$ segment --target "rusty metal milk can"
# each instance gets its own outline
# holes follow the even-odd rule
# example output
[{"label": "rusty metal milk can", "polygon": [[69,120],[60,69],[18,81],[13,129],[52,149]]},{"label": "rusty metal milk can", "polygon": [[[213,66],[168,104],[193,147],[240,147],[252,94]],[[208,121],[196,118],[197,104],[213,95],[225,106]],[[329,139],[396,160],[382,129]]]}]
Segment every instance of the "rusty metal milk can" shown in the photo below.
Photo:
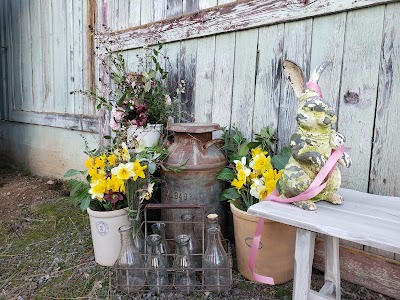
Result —
[{"label": "rusty metal milk can", "polygon": [[[216,213],[220,216],[221,230],[225,230],[226,203],[218,201],[223,188],[222,182],[216,179],[216,175],[227,163],[225,156],[221,149],[222,144],[222,140],[218,139],[212,139],[212,132],[220,129],[219,124],[209,123],[176,123],[170,125],[168,129],[174,132],[174,142],[169,148],[169,155],[163,164],[167,167],[177,167],[182,166],[181,172],[167,171],[162,171],[163,178],[161,189],[161,202],[164,204],[178,204],[182,205],[191,204],[203,205],[205,210],[205,217],[210,213]],[[205,220],[202,219],[202,211],[197,209],[177,210],[169,209],[162,211],[162,220],[167,221],[178,222],[169,224],[168,230],[166,230],[167,238],[172,238],[176,235],[181,233],[181,215],[185,212],[191,213],[195,216],[194,221],[195,234],[201,241],[202,237],[202,225]]]}]

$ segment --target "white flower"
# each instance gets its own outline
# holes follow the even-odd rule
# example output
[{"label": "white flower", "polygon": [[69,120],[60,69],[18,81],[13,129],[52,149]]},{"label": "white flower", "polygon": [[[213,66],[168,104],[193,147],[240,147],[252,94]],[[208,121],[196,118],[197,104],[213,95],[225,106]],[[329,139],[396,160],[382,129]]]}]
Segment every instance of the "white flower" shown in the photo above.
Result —
[{"label": "white flower", "polygon": [[258,178],[254,178],[253,180],[252,178],[253,183],[250,188],[250,194],[254,197],[258,199],[260,199],[260,195],[261,193],[264,189],[264,182],[263,180]]},{"label": "white flower", "polygon": [[150,183],[147,188],[147,190],[145,190],[141,193],[140,198],[141,201],[145,200],[143,199],[149,200],[151,198],[153,191],[154,183]]},{"label": "white flower", "polygon": [[251,171],[251,169],[246,166],[246,157],[242,157],[240,161],[238,160],[234,160],[234,164],[235,162],[237,172],[242,171],[240,170],[244,171],[245,176],[246,178],[250,175]]},{"label": "white flower", "polygon": [[135,176],[136,175],[133,169],[134,164],[131,162],[125,164],[124,163],[120,163],[117,167],[114,167],[111,171],[111,173],[121,179],[125,180]]},{"label": "white flower", "polygon": [[167,106],[171,105],[172,101],[170,96],[169,95],[165,95],[165,103]]}]

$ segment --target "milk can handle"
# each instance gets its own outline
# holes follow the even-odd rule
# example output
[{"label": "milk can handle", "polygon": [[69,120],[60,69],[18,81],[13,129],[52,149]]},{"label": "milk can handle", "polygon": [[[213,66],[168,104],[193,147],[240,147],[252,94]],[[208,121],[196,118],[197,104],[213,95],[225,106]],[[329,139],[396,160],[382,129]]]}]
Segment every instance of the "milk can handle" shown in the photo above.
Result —
[{"label": "milk can handle", "polygon": [[203,145],[203,149],[206,150],[208,150],[209,147],[215,144],[221,143],[222,145],[224,142],[224,140],[220,139],[215,139],[210,141],[209,141]]}]

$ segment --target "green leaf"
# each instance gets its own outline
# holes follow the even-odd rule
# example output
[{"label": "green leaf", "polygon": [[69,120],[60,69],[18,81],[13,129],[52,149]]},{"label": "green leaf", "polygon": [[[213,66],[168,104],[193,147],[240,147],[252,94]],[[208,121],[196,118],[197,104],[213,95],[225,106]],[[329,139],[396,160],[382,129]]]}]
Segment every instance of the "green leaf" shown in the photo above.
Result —
[{"label": "green leaf", "polygon": [[151,84],[150,81],[147,81],[145,84],[144,88],[145,92],[149,92],[151,88]]},{"label": "green leaf", "polygon": [[124,93],[118,101],[118,106],[122,106],[122,102],[123,102],[127,95],[127,93]]},{"label": "green leaf", "polygon": [[222,194],[220,198],[220,200],[235,199],[240,198],[241,196],[235,187],[231,187],[231,188],[226,189]]},{"label": "green leaf", "polygon": [[230,181],[236,178],[236,173],[230,168],[224,168],[220,170],[220,171],[217,175],[217,179],[221,180]]},{"label": "green leaf", "polygon": [[249,152],[249,148],[247,144],[244,144],[240,146],[238,153],[238,155],[242,157],[247,155]]},{"label": "green leaf", "polygon": [[247,145],[249,149],[253,149],[258,147],[261,143],[259,142],[249,142]]},{"label": "green leaf", "polygon": [[107,135],[102,138],[106,139],[110,139],[113,138],[109,135]]},{"label": "green leaf", "polygon": [[83,174],[84,171],[82,171],[74,169],[69,169],[64,175],[64,177],[69,177],[81,174]]},{"label": "green leaf", "polygon": [[151,174],[152,174],[156,171],[157,167],[157,165],[153,162],[152,162],[148,164],[148,169],[150,173]]},{"label": "green leaf", "polygon": [[281,153],[278,154],[272,157],[272,163],[274,167],[278,170],[280,170],[284,168],[288,162],[291,155],[291,152],[289,147],[286,147],[282,149]]},{"label": "green leaf", "polygon": [[91,199],[88,195],[86,198],[84,198],[80,205],[80,209],[83,211],[84,211],[89,207]]},{"label": "green leaf", "polygon": [[71,197],[77,197],[79,193],[80,190],[85,187],[85,184],[83,182],[79,181],[75,181],[70,183],[72,188],[71,189],[70,193]]},{"label": "green leaf", "polygon": [[246,211],[245,207],[242,204],[238,199],[234,199],[227,201],[231,203],[235,206],[235,207],[243,211]]}]

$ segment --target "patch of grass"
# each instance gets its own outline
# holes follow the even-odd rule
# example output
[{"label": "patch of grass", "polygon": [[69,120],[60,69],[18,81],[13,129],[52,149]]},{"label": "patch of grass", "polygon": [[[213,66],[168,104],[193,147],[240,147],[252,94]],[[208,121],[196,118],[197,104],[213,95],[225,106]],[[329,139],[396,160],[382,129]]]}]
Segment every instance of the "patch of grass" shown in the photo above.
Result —
[{"label": "patch of grass", "polygon": [[[108,269],[100,266],[93,262],[93,256],[88,218],[78,209],[74,207],[71,198],[59,198],[28,209],[26,220],[20,222],[28,222],[20,228],[19,233],[0,228],[1,243],[0,262],[2,266],[0,277],[0,298],[8,299],[12,297],[20,296],[35,299],[85,297],[92,292],[94,286],[108,278]],[[94,292],[99,293],[100,287]],[[101,292],[104,296],[107,292]]]}]

